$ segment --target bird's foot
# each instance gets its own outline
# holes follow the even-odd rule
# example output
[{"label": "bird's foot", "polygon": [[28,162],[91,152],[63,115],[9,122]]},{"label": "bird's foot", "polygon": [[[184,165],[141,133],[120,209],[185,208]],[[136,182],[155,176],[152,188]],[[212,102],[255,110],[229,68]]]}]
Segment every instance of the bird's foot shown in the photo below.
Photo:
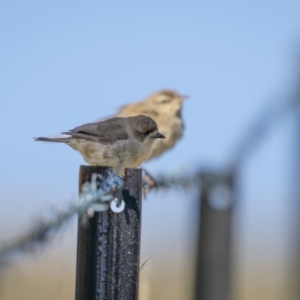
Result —
[{"label": "bird's foot", "polygon": [[152,175],[150,175],[148,171],[147,171],[143,168],[142,167],[143,173],[143,184],[142,182],[143,188],[143,195],[146,200],[146,196],[151,192],[151,190],[157,186],[156,182]]}]

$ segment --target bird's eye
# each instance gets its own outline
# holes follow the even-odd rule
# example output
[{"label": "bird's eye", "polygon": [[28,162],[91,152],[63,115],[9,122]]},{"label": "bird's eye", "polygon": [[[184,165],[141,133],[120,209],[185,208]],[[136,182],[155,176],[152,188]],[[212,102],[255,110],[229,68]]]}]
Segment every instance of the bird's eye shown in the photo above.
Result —
[{"label": "bird's eye", "polygon": [[144,135],[145,137],[148,136],[150,132],[148,131],[147,131],[143,133],[143,137]]},{"label": "bird's eye", "polygon": [[164,99],[160,102],[163,104],[170,102],[170,100],[168,99]]}]

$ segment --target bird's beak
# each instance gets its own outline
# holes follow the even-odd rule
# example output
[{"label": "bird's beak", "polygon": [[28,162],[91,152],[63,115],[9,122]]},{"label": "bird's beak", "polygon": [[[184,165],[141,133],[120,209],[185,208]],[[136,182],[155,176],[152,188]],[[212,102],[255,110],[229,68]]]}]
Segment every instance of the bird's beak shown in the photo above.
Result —
[{"label": "bird's beak", "polygon": [[183,95],[180,97],[182,101],[188,99],[190,97],[187,95]]},{"label": "bird's beak", "polygon": [[158,132],[154,135],[153,134],[153,138],[164,138],[166,137],[162,134]]}]

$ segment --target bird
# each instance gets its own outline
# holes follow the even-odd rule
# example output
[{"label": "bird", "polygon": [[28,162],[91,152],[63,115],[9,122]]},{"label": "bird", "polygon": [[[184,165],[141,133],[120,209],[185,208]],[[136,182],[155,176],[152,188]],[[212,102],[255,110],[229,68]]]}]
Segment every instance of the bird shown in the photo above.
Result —
[{"label": "bird", "polygon": [[181,95],[174,90],[169,89],[165,89],[154,93],[140,101],[132,103],[122,106],[118,112],[113,116],[122,117],[127,117],[142,114],[151,117],[156,122],[161,133],[167,138],[163,139],[157,139],[154,143],[152,147],[151,153],[146,160],[147,161],[162,155],[166,151],[172,148],[183,135],[184,125],[181,112],[183,100],[187,99],[189,97]]},{"label": "bird", "polygon": [[110,166],[114,170],[118,170],[120,175],[124,174],[125,168],[135,168],[141,165],[147,159],[151,152],[151,149],[156,139],[163,139],[166,137],[159,132],[156,122],[150,116],[140,115],[128,117],[115,117],[97,122],[84,124],[73,129],[62,133],[65,136],[59,137],[41,137],[33,138],[37,141],[54,142],[64,143],[81,153],[87,163],[93,166]]}]

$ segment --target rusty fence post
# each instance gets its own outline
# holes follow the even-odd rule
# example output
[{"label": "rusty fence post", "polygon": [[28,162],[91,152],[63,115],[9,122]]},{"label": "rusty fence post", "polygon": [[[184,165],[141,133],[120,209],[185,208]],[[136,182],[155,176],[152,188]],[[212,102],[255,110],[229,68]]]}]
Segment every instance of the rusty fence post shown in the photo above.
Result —
[{"label": "rusty fence post", "polygon": [[[78,222],[77,260],[76,281],[76,300],[123,300],[127,299],[134,300],[138,299],[139,268],[140,248],[141,218],[142,180],[142,171],[139,169],[126,169],[125,174],[123,192],[123,199],[125,202],[125,208],[123,212],[119,213],[115,213],[109,210],[102,212],[94,212],[93,216],[85,219],[79,215]],[[101,167],[81,166],[80,170],[79,189],[81,190],[82,186],[86,181],[90,181],[92,174],[97,173],[105,177],[109,168],[105,167]]]},{"label": "rusty fence post", "polygon": [[234,172],[222,175],[207,172],[200,174],[201,181],[200,200],[200,217],[198,242],[195,290],[195,300],[230,300],[230,270],[231,234],[233,199]]}]

